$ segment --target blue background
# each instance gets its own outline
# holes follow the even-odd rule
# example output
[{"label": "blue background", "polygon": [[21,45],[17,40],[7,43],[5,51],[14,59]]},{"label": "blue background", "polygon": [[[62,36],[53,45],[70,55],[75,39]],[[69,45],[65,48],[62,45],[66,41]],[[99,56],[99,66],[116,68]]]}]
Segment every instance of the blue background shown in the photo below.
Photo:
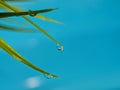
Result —
[{"label": "blue background", "polygon": [[[58,52],[54,43],[41,33],[23,33],[9,32],[1,31],[0,36],[26,58],[33,63],[39,67],[56,74],[60,76],[60,79],[46,79],[43,75],[36,71],[30,68],[16,60],[6,53],[0,49],[0,90],[29,90],[23,84],[24,80],[30,77],[39,76],[41,80],[42,85],[37,88],[31,90],[120,90],[120,32],[120,0],[66,0],[68,1],[62,0],[37,0],[36,2],[24,3],[25,4],[19,3],[10,3],[26,10],[31,9],[56,8],[56,7],[60,9],[43,15],[45,15],[65,23],[65,25],[60,25],[49,22],[44,21],[29,17],[35,22],[46,30],[54,37],[64,45],[65,49],[63,52]],[[29,25],[26,27],[35,28],[20,17],[17,19]],[[22,27],[25,25],[17,25],[16,26]],[[14,20],[17,20],[16,16]]]}]

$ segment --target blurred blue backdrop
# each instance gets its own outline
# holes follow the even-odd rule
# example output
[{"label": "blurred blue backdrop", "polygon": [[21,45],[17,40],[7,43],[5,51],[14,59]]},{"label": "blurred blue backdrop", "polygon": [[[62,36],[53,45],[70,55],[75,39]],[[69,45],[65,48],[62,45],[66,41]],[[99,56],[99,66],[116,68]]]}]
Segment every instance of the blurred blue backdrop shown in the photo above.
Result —
[{"label": "blurred blue backdrop", "polygon": [[[22,33],[10,32],[0,31],[0,37],[7,41],[7,42],[19,52],[26,58],[33,63],[39,67],[43,69],[56,74],[60,76],[60,79],[46,79],[43,75],[36,71],[17,61],[5,52],[1,50],[0,53],[0,90],[120,90],[120,31],[120,0],[71,0],[67,1],[61,0],[37,0],[36,2],[24,3],[10,3],[26,10],[31,9],[55,8],[59,8],[60,9],[43,15],[45,15],[65,23],[65,25],[60,25],[49,22],[44,21],[33,18],[30,18],[33,20],[39,25],[49,32],[53,36],[65,46],[65,50],[62,52],[58,52],[54,43],[41,33]],[[29,87],[25,81],[32,77],[39,77],[39,85],[33,88]],[[20,17],[18,19],[29,25],[27,26],[33,28],[34,27]],[[23,27],[21,24],[19,27]]]}]

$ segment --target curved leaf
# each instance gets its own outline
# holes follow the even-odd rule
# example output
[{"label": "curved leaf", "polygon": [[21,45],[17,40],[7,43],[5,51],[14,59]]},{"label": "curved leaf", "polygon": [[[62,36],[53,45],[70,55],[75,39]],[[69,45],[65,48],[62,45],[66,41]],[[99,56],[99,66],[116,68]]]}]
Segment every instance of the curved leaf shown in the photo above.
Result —
[{"label": "curved leaf", "polygon": [[0,39],[0,48],[1,48],[12,56],[19,61],[23,63],[36,70],[40,72],[49,76],[56,77],[54,78],[59,78],[59,76],[57,76],[48,72],[45,71],[37,67],[28,61],[15,50],[9,45],[1,38]]},{"label": "curved leaf", "polygon": [[31,33],[36,32],[38,31],[34,30],[33,30],[29,28],[17,28],[5,25],[0,24],[0,30],[12,31],[19,32],[33,32]]}]

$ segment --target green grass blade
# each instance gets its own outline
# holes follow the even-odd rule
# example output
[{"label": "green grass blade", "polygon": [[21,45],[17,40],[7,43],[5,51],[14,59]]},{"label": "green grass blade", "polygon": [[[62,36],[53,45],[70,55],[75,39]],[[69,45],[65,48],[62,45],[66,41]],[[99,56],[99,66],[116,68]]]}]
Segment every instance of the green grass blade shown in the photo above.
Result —
[{"label": "green grass blade", "polygon": [[49,76],[56,77],[54,78],[59,78],[59,76],[57,76],[48,72],[45,71],[37,67],[28,61],[23,57],[15,50],[9,45],[1,38],[0,39],[0,48],[1,48],[12,56],[16,59],[30,67],[34,69],[35,70],[39,71],[40,73],[45,74]]},{"label": "green grass blade", "polygon": [[1,18],[1,21],[9,24],[10,23],[11,23],[15,25],[17,25],[28,26],[28,24],[26,24],[26,23],[22,21],[17,19],[18,18]]},{"label": "green grass blade", "polygon": [[24,33],[26,32],[29,33],[27,32],[32,33],[38,32],[38,31],[28,28],[18,28],[5,25],[1,24],[0,25],[0,30],[12,31],[17,32],[24,32]]},{"label": "green grass blade", "polygon": [[4,1],[16,2],[28,2],[29,1],[29,2],[34,0],[3,0]]},{"label": "green grass blade", "polygon": [[38,14],[39,13],[44,13],[49,12],[55,10],[56,10],[56,8],[54,9],[50,9],[36,10],[31,10],[24,12],[0,12],[0,18],[4,18],[8,17],[17,16],[27,15],[34,16]]},{"label": "green grass blade", "polygon": [[62,22],[49,18],[45,16],[40,15],[36,15],[35,17],[46,21],[53,22],[59,24],[64,24]]},{"label": "green grass blade", "polygon": [[[0,5],[0,9],[11,10],[5,6],[1,4]],[[0,2],[1,2],[1,1],[0,0]]]}]

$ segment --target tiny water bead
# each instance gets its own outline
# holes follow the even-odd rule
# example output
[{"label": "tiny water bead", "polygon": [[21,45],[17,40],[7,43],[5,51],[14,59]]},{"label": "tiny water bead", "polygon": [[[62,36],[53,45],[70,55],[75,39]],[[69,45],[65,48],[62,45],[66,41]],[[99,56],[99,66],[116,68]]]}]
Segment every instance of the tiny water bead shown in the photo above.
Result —
[{"label": "tiny water bead", "polygon": [[52,74],[47,75],[46,73],[45,75],[44,75],[46,79],[50,79],[54,78]]},{"label": "tiny water bead", "polygon": [[58,45],[57,46],[57,50],[59,51],[63,51],[64,50],[64,46]]},{"label": "tiny water bead", "polygon": [[36,13],[31,10],[28,11],[29,15],[33,17],[37,15],[37,13]]}]

